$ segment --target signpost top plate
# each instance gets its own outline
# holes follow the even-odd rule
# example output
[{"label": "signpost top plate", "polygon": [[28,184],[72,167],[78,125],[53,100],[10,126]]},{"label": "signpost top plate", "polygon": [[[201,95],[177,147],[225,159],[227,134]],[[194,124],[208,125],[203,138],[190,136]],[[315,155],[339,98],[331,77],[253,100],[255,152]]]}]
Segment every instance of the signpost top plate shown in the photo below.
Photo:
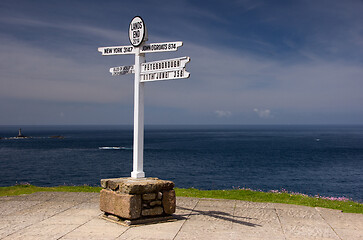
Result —
[{"label": "signpost top plate", "polygon": [[143,20],[140,16],[135,16],[130,23],[129,28],[129,38],[130,42],[134,47],[138,47],[139,46],[144,42],[148,40],[147,32],[145,24]]}]

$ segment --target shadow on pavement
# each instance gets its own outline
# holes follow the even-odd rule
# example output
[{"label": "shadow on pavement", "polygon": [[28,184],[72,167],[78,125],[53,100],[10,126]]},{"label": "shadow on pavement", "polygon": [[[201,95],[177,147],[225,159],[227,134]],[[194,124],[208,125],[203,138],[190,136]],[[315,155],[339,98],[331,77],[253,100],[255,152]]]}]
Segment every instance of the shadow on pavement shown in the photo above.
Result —
[{"label": "shadow on pavement", "polygon": [[[252,227],[262,227],[261,225],[248,222],[236,219],[237,218],[242,218],[248,220],[252,220],[253,218],[244,217],[234,216],[228,213],[221,211],[204,211],[192,209],[181,207],[177,207],[178,209],[191,211],[192,212],[190,215],[188,214],[188,216],[189,216],[196,215],[201,215],[213,217],[217,219],[220,219],[226,221],[232,222],[234,223]],[[185,217],[186,215],[177,215],[175,216],[179,219],[185,219]]]}]

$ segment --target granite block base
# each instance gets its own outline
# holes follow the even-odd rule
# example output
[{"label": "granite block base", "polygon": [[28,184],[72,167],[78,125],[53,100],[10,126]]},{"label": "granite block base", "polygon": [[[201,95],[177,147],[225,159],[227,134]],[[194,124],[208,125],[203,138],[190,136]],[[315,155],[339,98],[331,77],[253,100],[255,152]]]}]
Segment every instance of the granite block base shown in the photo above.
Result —
[{"label": "granite block base", "polygon": [[100,210],[104,212],[106,216],[114,216],[121,220],[131,220],[157,218],[169,216],[175,212],[176,208],[176,198],[174,189],[174,183],[171,181],[161,180],[157,178],[141,178],[137,179],[133,178],[115,178],[111,179],[102,179],[101,182],[102,189],[100,195]]}]

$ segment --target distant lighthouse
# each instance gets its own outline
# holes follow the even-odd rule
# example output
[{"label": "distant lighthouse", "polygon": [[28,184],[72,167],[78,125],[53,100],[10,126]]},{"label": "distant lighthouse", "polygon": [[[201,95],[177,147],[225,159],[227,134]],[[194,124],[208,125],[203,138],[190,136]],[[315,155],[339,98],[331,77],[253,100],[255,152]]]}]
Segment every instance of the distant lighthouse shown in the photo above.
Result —
[{"label": "distant lighthouse", "polygon": [[21,130],[21,128],[19,128],[18,136],[16,137],[21,138],[25,137],[26,136],[22,135]]}]

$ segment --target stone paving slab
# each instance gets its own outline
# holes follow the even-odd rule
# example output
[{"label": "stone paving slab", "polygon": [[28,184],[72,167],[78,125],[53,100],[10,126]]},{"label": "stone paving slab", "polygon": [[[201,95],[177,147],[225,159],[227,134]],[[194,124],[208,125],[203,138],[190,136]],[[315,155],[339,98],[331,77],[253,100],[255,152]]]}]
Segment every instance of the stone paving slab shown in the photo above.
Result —
[{"label": "stone paving slab", "polygon": [[302,239],[359,240],[363,239],[363,214],[357,214],[343,213],[337,210],[271,203],[257,203],[233,200],[204,199],[177,197],[177,208],[174,221],[154,224],[127,227],[102,219],[102,213],[99,209],[99,193],[78,193],[42,192],[28,195],[5,197],[0,197],[0,239],[84,239],[173,239],[177,240],[184,239],[247,239],[251,240],[264,239],[280,239],[287,240]]}]

